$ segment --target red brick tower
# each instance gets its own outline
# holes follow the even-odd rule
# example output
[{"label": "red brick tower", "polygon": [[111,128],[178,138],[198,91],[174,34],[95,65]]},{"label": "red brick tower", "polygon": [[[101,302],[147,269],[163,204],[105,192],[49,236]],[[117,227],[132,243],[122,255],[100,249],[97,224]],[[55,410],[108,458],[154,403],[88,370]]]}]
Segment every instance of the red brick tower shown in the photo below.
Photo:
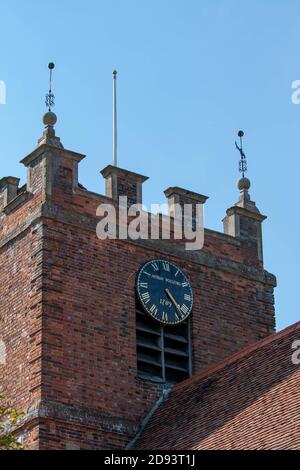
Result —
[{"label": "red brick tower", "polygon": [[[36,149],[21,161],[27,167],[27,184],[19,189],[17,178],[7,177],[0,180],[0,287],[1,355],[0,368],[2,392],[12,405],[25,412],[19,431],[26,449],[122,449],[134,438],[142,422],[162,396],[166,387],[224,358],[274,331],[274,308],[273,289],[276,283],[275,277],[263,269],[261,224],[264,218],[250,199],[247,181],[240,182],[240,201],[228,210],[224,222],[224,234],[206,229],[204,249],[197,251],[186,251],[182,240],[101,240],[96,236],[97,208],[101,202],[117,204],[119,196],[128,195],[130,203],[141,202],[144,176],[111,166],[101,171],[106,181],[106,196],[90,192],[78,183],[78,165],[85,156],[65,149],[54,131],[55,118],[52,113],[45,116],[45,132]],[[137,274],[142,265],[153,259],[167,260],[179,267],[189,280],[193,290],[194,301],[192,315],[183,324],[164,327],[150,318],[137,301],[135,287]],[[171,203],[205,203],[205,197],[174,186],[165,192]]]}]

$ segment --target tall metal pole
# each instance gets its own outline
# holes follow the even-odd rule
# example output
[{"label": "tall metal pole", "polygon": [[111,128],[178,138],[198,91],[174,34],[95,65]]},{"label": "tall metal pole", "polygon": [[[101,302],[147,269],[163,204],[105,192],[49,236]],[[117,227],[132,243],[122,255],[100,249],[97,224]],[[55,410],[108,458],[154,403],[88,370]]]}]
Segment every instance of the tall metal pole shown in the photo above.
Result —
[{"label": "tall metal pole", "polygon": [[113,72],[113,165],[117,167],[117,93],[116,86],[117,76],[117,72],[115,69]]}]

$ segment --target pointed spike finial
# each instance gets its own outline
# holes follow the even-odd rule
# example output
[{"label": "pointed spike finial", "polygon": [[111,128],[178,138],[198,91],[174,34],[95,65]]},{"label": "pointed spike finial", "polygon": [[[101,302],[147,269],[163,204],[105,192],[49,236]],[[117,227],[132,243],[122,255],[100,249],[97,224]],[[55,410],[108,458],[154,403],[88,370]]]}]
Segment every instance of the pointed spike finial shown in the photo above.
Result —
[{"label": "pointed spike finial", "polygon": [[113,77],[113,165],[117,167],[117,91],[116,87],[117,75],[117,71],[115,70],[114,69],[112,73]]},{"label": "pointed spike finial", "polygon": [[46,95],[46,99],[45,102],[49,112],[51,112],[53,106],[54,107],[55,105],[55,97],[53,93],[52,92],[52,72],[55,67],[55,64],[52,62],[51,61],[48,65],[49,73],[49,91]]},{"label": "pointed spike finial", "polygon": [[244,178],[247,171],[247,163],[246,156],[243,150],[243,141],[244,133],[241,129],[237,134],[240,140],[240,147],[235,141],[235,145],[240,154],[241,158],[239,162],[239,172],[242,173],[242,177]]}]

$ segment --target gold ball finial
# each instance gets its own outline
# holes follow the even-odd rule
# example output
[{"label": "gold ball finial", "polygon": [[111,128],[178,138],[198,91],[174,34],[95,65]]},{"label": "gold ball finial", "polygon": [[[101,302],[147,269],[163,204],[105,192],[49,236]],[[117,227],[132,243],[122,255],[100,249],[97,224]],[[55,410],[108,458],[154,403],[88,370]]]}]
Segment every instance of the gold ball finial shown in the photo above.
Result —
[{"label": "gold ball finial", "polygon": [[243,177],[239,179],[237,183],[237,186],[240,191],[248,191],[250,189],[251,183],[249,179],[245,177]]},{"label": "gold ball finial", "polygon": [[48,111],[43,117],[43,122],[45,126],[49,126],[53,127],[56,123],[57,122],[57,118],[56,114],[51,111]]}]

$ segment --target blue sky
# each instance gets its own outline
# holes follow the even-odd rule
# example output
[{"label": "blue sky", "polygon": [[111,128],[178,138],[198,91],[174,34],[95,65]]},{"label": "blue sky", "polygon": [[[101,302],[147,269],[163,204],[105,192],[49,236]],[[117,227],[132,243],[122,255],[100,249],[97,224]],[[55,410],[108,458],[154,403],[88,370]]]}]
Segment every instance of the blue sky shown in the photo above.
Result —
[{"label": "blue sky", "polygon": [[227,208],[237,201],[238,155],[233,145],[239,127],[245,131],[245,149],[248,159],[248,177],[252,180],[251,196],[268,219],[264,224],[265,268],[277,275],[276,304],[278,330],[298,320],[299,238],[298,198],[300,143],[300,107],[291,103],[291,83],[300,78],[300,65],[298,47],[300,40],[300,3],[296,0],[150,0],[88,0],[81,2],[74,0],[43,2],[36,0],[12,0],[1,4],[0,42],[1,46],[0,79],[7,83],[7,104],[0,106],[0,141],[1,177],[7,175],[19,176],[25,182],[25,170],[18,161],[33,149],[43,130],[41,119],[45,110],[44,98],[48,85],[47,62],[55,61],[54,90],[56,96],[57,132],[66,148],[88,154],[80,169],[80,181],[91,190],[104,193],[104,186],[99,171],[111,161],[111,70],[118,69],[119,145],[119,165],[151,177],[145,185],[144,196],[146,204],[164,202],[163,190],[170,186],[182,186],[210,197],[206,205],[206,227],[222,231],[222,219]]}]

